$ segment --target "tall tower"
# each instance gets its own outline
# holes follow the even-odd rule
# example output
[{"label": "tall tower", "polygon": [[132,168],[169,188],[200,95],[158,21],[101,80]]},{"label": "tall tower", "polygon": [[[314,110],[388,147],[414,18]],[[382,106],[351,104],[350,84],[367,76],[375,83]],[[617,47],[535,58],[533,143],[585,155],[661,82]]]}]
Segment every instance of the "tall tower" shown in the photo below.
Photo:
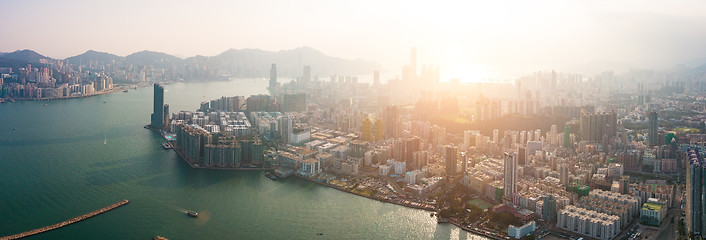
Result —
[{"label": "tall tower", "polygon": [[565,125],[564,128],[564,134],[563,145],[565,148],[569,148],[571,145],[570,139],[570,135],[571,127],[569,125]]},{"label": "tall tower", "polygon": [[277,68],[276,64],[273,63],[271,66],[270,72],[269,89],[272,95],[274,92],[277,86]]},{"label": "tall tower", "polygon": [[368,117],[366,117],[362,120],[361,131],[361,137],[363,141],[372,142],[373,142],[373,124],[372,120]]},{"label": "tall tower", "polygon": [[302,79],[301,79],[303,84],[308,85],[311,80],[311,66],[307,65],[306,64],[303,68],[303,72]]},{"label": "tall tower", "polygon": [[517,154],[508,152],[505,153],[504,168],[504,196],[510,199],[512,199],[515,192],[516,192],[517,176]]},{"label": "tall tower", "polygon": [[706,174],[706,169],[699,151],[694,149],[687,151],[686,156],[689,163],[686,170],[686,207],[685,211],[686,215],[686,225],[688,233],[692,233],[696,236],[703,235],[706,228],[704,220],[704,210],[706,201],[704,201],[705,186],[704,178],[704,174]]},{"label": "tall tower", "polygon": [[658,122],[658,116],[656,112],[650,112],[648,115],[649,122],[648,123],[648,144],[651,146],[655,146],[659,144],[658,135],[657,131],[658,125],[657,120]]},{"label": "tall tower", "polygon": [[547,222],[550,223],[555,223],[557,214],[556,200],[553,195],[549,195],[544,197],[543,204],[542,218]]},{"label": "tall tower", "polygon": [[374,122],[373,128],[373,132],[374,142],[379,141],[383,139],[383,123],[382,119],[378,118],[376,118]]},{"label": "tall tower", "polygon": [[417,54],[416,47],[412,47],[411,50],[411,60],[410,64],[412,76],[416,76],[417,72]]},{"label": "tall tower", "polygon": [[447,145],[445,149],[445,160],[446,172],[446,176],[452,176],[456,174],[457,158],[457,147],[452,145]]},{"label": "tall tower", "polygon": [[151,116],[151,120],[150,127],[157,129],[164,129],[164,118],[163,120],[164,114],[164,88],[160,84],[156,83],[154,84],[153,107],[153,112]]},{"label": "tall tower", "polygon": [[387,138],[396,138],[400,135],[399,124],[399,110],[397,106],[388,106],[383,109],[383,115],[384,137]]}]

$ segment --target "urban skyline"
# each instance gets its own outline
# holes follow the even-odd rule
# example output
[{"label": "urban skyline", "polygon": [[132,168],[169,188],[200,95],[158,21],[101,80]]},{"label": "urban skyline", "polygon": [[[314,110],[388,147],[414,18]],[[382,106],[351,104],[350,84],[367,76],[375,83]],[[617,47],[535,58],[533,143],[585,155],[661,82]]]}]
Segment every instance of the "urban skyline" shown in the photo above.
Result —
[{"label": "urban skyline", "polygon": [[15,239],[37,235],[50,239],[229,239],[474,239],[479,236],[493,240],[572,239],[626,240],[701,239],[706,235],[706,45],[706,33],[698,30],[706,20],[706,3],[689,0],[672,3],[633,0],[616,3],[542,0],[537,2],[326,2],[317,0],[245,2],[167,2],[130,0],[121,4],[102,2],[8,2],[0,19],[0,28],[9,32],[0,52],[0,157],[3,166],[0,201],[8,212],[0,221],[0,239]]}]

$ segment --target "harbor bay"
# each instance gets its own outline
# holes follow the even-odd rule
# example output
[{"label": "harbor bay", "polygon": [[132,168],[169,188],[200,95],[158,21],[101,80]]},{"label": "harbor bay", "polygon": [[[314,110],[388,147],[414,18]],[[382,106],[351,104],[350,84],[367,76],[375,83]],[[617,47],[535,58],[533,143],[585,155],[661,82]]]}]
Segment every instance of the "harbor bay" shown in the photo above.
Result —
[{"label": "harbor bay", "polygon": [[[427,211],[413,209],[360,197],[296,178],[271,181],[260,171],[225,171],[191,168],[172,151],[166,151],[160,146],[163,141],[158,133],[143,128],[151,111],[152,89],[148,87],[89,98],[60,100],[48,102],[21,102],[0,104],[0,111],[5,117],[0,118],[0,164],[2,170],[0,189],[14,194],[0,194],[0,211],[12,213],[0,219],[0,236],[6,236],[53,224],[84,213],[88,209],[98,209],[121,199],[129,199],[132,203],[116,211],[27,239],[148,239],[157,235],[173,239],[223,239],[233,236],[250,239],[333,239],[481,239],[449,224],[437,224]],[[237,79],[232,81],[165,84],[165,102],[175,111],[197,109],[200,102],[224,96],[247,95],[266,93],[267,80],[259,79]],[[185,216],[186,209],[199,211],[199,219]]]}]

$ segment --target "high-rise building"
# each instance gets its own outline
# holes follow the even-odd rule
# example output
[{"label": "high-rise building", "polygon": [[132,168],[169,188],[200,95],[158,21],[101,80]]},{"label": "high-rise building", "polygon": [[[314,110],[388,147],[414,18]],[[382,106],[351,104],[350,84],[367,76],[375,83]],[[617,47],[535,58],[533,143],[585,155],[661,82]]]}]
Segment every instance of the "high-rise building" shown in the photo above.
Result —
[{"label": "high-rise building", "polygon": [[308,85],[311,80],[311,66],[307,65],[303,67],[303,73],[301,81],[303,85]]},{"label": "high-rise building", "polygon": [[396,106],[388,106],[383,109],[383,116],[384,136],[386,139],[399,137],[400,133],[399,118],[400,114],[399,113],[399,108]]},{"label": "high-rise building", "polygon": [[648,123],[648,143],[650,146],[654,146],[659,145],[659,140],[657,131],[658,125],[658,116],[656,112],[650,112],[648,115],[649,122]]},{"label": "high-rise building", "polygon": [[560,183],[565,186],[568,186],[569,182],[569,174],[568,167],[566,164],[562,164],[560,170]]},{"label": "high-rise building", "polygon": [[273,63],[271,66],[270,73],[269,89],[272,94],[276,89],[277,85],[277,68],[276,64]]},{"label": "high-rise building", "polygon": [[380,83],[380,72],[378,71],[374,71],[373,76],[374,76],[373,79],[373,84],[375,85],[379,85]]},{"label": "high-rise building", "polygon": [[368,117],[367,117],[363,119],[361,127],[361,137],[363,141],[373,142],[373,124],[372,120]]},{"label": "high-rise building", "polygon": [[686,215],[686,225],[688,233],[692,233],[696,236],[702,235],[706,229],[706,221],[704,221],[704,212],[706,202],[704,198],[705,189],[703,188],[706,186],[704,177],[706,174],[706,167],[701,156],[699,150],[691,149],[686,152],[686,157],[689,162],[686,173],[686,207],[685,211]]},{"label": "high-rise building", "polygon": [[564,128],[564,132],[563,145],[565,148],[569,148],[571,146],[570,135],[571,128],[569,125],[565,125]]},{"label": "high-rise building", "polygon": [[420,138],[415,136],[411,138],[407,139],[405,149],[405,160],[407,163],[407,170],[414,170],[418,169],[417,166],[414,161],[414,152],[418,152],[420,149]]},{"label": "high-rise building", "polygon": [[517,154],[509,152],[505,152],[504,169],[504,195],[506,198],[513,199],[513,195],[514,195],[516,191],[517,177]]},{"label": "high-rise building", "polygon": [[413,75],[416,75],[417,73],[417,54],[416,47],[412,47],[411,50],[411,60],[410,64],[411,68],[410,70]]},{"label": "high-rise building", "polygon": [[557,209],[556,198],[555,200],[554,196],[550,194],[544,197],[542,208],[542,218],[548,223],[556,223]]},{"label": "high-rise building", "polygon": [[151,120],[150,127],[157,129],[162,129],[165,127],[164,122],[164,88],[160,84],[156,83],[154,84],[153,107],[153,112],[151,116]]},{"label": "high-rise building", "polygon": [[452,176],[456,174],[457,159],[457,155],[458,151],[457,147],[452,145],[447,145],[445,149],[445,160],[446,172],[446,176]]},{"label": "high-rise building", "polygon": [[383,140],[383,123],[382,119],[378,118],[376,118],[373,127],[373,132],[374,142],[378,141]]},{"label": "high-rise building", "polygon": [[614,112],[608,113],[593,113],[582,111],[579,123],[580,125],[580,132],[582,139],[591,142],[598,142],[602,141],[604,136],[606,136],[609,138],[616,137],[617,131],[617,117]]}]

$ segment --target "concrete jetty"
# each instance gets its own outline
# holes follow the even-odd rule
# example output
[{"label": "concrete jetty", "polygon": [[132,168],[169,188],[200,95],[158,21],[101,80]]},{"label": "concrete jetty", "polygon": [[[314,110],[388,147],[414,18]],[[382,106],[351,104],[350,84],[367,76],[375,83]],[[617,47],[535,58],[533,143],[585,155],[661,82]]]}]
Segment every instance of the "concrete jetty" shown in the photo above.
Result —
[{"label": "concrete jetty", "polygon": [[0,240],[9,240],[18,239],[34,235],[53,230],[87,219],[106,212],[114,209],[129,203],[127,199],[120,201],[113,204],[100,209],[68,220],[52,225],[36,229],[13,235],[2,237],[0,237]]}]

